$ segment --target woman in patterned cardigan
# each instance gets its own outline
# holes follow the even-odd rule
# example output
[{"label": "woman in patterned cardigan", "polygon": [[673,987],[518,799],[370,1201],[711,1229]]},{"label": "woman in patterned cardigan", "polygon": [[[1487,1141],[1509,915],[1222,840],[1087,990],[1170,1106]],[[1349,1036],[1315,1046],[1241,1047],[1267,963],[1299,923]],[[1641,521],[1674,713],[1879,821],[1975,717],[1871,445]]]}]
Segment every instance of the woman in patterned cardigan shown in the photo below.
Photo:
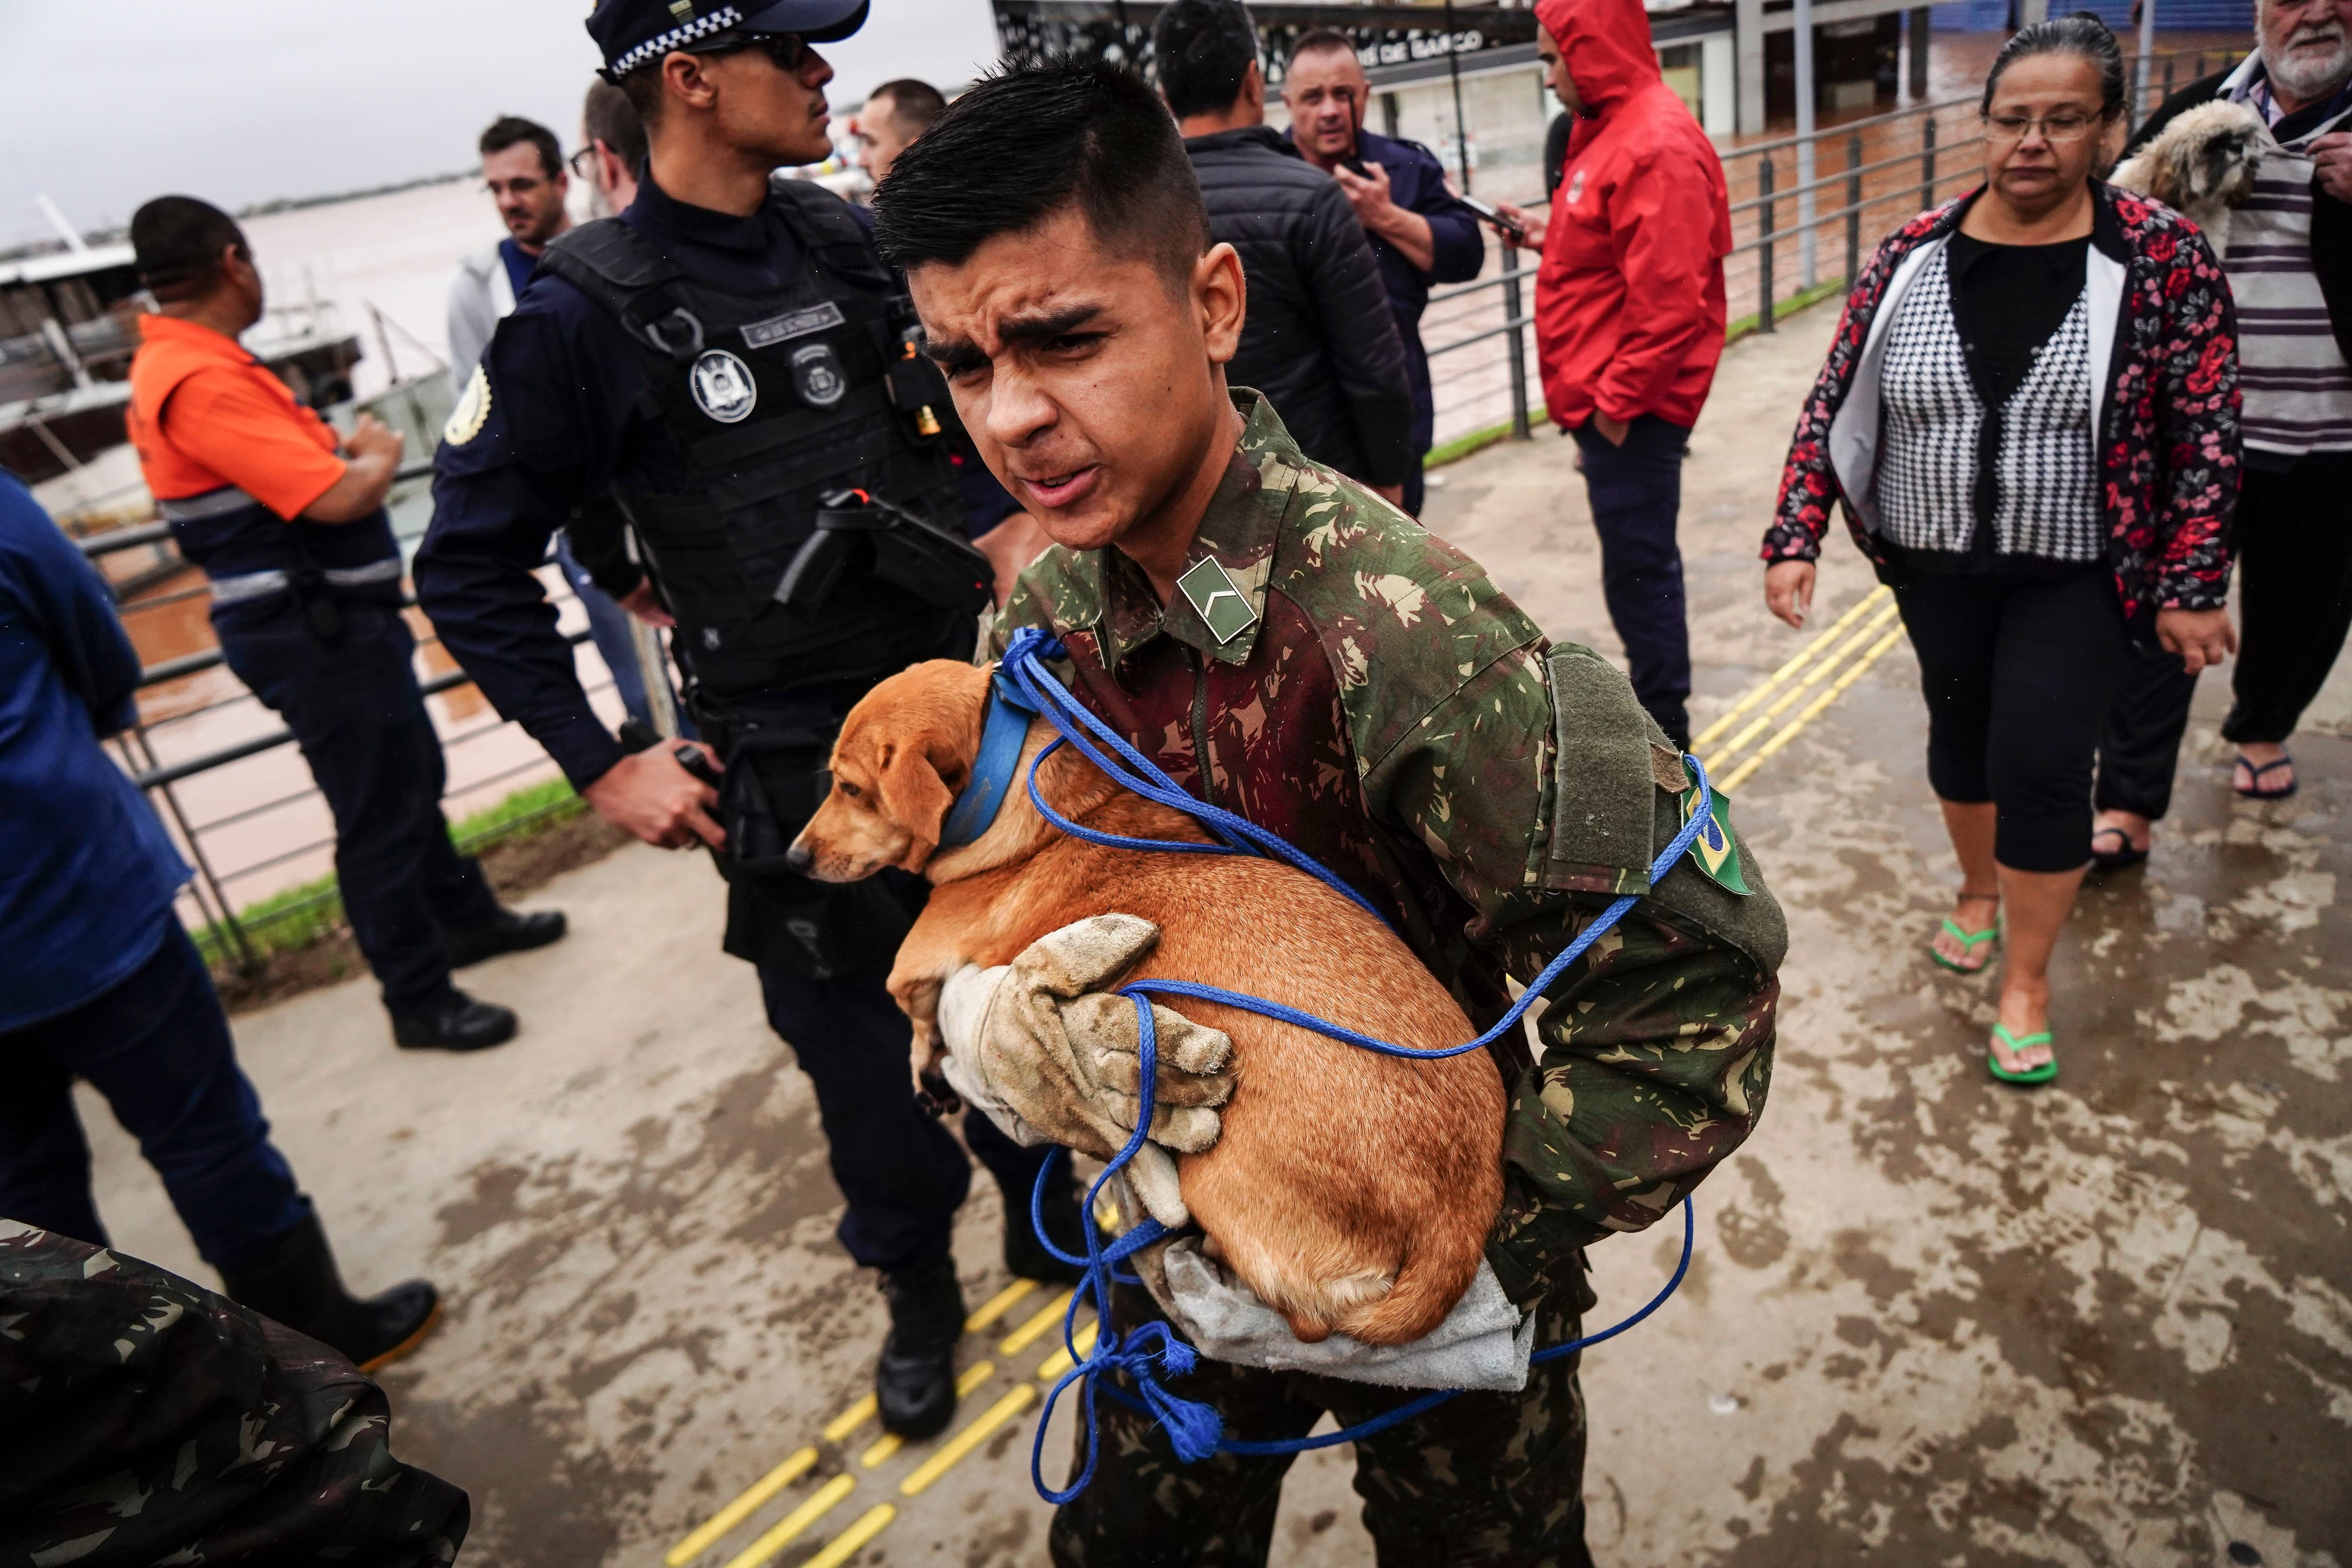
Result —
[{"label": "woman in patterned cardigan", "polygon": [[2224,276],[2198,230],[2168,208],[2092,180],[2091,170],[2121,142],[2125,68],[2113,35],[2085,14],[2021,29],[2000,53],[1984,89],[1986,184],[1907,224],[1882,245],[1853,290],[1828,361],[1801,418],[1763,552],[1768,605],[1792,626],[1803,625],[1832,502],[1843,502],[1853,538],[1895,591],[1919,660],[1930,714],[1929,772],[1965,879],[1930,952],[1945,966],[1973,973],[2005,933],[2008,953],[1988,1068],[2007,1081],[2046,1082],[2057,1071],[2049,1026],[2048,962],[2087,864],[2090,778],[2099,730],[2134,641],[2160,643],[2197,668],[2234,647],[2225,606],[2240,457],[2234,316]]}]

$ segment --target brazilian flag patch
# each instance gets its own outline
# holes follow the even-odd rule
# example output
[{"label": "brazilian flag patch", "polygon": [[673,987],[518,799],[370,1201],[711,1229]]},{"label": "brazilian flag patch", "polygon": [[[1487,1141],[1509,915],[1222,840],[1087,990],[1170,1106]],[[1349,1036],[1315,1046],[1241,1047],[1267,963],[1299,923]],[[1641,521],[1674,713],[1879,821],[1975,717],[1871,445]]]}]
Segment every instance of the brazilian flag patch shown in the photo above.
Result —
[{"label": "brazilian flag patch", "polygon": [[[1738,853],[1728,828],[1728,801],[1719,790],[1711,795],[1709,818],[1700,828],[1690,845],[1689,856],[1708,878],[1731,893],[1744,898],[1752,892],[1741,875]],[[1696,811],[1701,793],[1695,787],[1685,791],[1682,798],[1682,818],[1686,825]]]}]

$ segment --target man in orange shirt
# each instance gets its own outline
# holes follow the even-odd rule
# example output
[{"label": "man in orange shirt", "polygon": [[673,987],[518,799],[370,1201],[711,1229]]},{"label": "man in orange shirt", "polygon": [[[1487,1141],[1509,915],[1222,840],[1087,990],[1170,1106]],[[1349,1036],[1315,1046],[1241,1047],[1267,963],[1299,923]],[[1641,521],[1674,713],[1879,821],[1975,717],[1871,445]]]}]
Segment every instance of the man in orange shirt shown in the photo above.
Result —
[{"label": "man in orange shirt", "polygon": [[546,944],[564,934],[561,912],[521,914],[499,907],[477,862],[455,852],[439,804],[446,780],[442,752],[412,668],[414,638],[402,615],[402,563],[383,504],[401,458],[401,437],[364,414],[346,442],[241,346],[237,337],[262,317],[263,286],[242,232],[225,213],[192,197],[161,196],[134,215],[130,234],[142,279],[157,300],[132,366],[129,427],[149,487],[184,555],[211,578],[213,623],[229,668],[291,729],[336,821],[339,890],[356,941],[378,979],[398,1046],[467,1050],[502,1044],[518,1027],[511,1010],[471,999],[451,984],[450,970],[496,954]]}]

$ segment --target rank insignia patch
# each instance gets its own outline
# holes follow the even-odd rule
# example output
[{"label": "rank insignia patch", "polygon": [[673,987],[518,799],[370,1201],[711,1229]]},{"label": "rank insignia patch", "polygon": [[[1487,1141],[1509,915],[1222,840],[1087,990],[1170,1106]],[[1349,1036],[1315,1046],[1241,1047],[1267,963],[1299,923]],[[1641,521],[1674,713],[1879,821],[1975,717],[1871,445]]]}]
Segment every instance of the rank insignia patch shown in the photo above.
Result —
[{"label": "rank insignia patch", "polygon": [[691,394],[698,408],[710,418],[722,423],[737,423],[748,416],[757,405],[757,387],[750,368],[740,358],[724,350],[708,350],[697,359],[689,374]]},{"label": "rank insignia patch", "polygon": [[485,368],[477,364],[458,401],[446,423],[442,434],[446,443],[463,446],[478,435],[486,424],[492,405],[492,393]]},{"label": "rank insignia patch", "polygon": [[1177,585],[1200,618],[1221,646],[1244,632],[1259,619],[1257,614],[1222,564],[1213,557],[1199,562],[1177,579]]},{"label": "rank insignia patch", "polygon": [[[1712,795],[1709,819],[1700,829],[1690,846],[1689,856],[1707,877],[1730,892],[1744,897],[1751,893],[1741,874],[1738,853],[1727,829],[1729,808],[1726,796],[1719,790]],[[1682,796],[1682,818],[1686,824],[1695,813],[1700,794],[1695,786]]]}]

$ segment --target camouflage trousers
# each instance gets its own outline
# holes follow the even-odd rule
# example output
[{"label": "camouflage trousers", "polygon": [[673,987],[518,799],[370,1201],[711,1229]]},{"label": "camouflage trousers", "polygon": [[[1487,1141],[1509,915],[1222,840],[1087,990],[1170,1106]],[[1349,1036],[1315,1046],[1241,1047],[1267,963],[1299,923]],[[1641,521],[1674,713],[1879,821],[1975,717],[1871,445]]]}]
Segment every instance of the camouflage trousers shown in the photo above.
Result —
[{"label": "camouflage trousers", "polygon": [[[1381,1568],[1589,1568],[1581,1482],[1586,1446],[1585,1411],[1577,1377],[1578,1355],[1538,1364],[1521,1393],[1468,1392],[1355,1444],[1355,1480]],[[1097,1401],[1100,1458],[1091,1485],[1055,1514],[1048,1543],[1057,1568],[1255,1568],[1268,1562],[1281,1487],[1294,1457],[1242,1457],[1225,1453],[1186,1465],[1151,1417],[1107,1394]],[[1256,1441],[1305,1436],[1327,1411],[1343,1426],[1367,1420],[1415,1396],[1408,1390],[1203,1361],[1193,1374],[1170,1383],[1172,1393],[1215,1406],[1230,1436]],[[1537,1346],[1573,1340],[1591,1297],[1577,1275],[1578,1299],[1547,1300],[1538,1311]],[[1115,1298],[1122,1324],[1158,1315],[1143,1292],[1124,1287]],[[1071,1475],[1085,1462],[1085,1432],[1080,1424]]]}]

